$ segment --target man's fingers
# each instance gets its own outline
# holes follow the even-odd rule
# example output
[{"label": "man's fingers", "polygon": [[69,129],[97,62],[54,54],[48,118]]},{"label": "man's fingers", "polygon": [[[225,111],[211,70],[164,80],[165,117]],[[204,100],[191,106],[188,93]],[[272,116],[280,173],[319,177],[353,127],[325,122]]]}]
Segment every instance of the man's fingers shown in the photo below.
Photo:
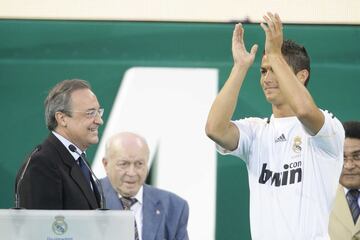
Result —
[{"label": "man's fingers", "polygon": [[233,43],[237,42],[239,38],[239,31],[238,26],[236,23],[234,30],[233,31],[233,35],[232,39]]},{"label": "man's fingers", "polygon": [[261,22],[260,25],[266,33],[267,32],[269,31],[268,28],[265,23]]},{"label": "man's fingers", "polygon": [[281,20],[278,14],[276,12],[275,17],[276,21],[279,27],[279,30],[282,31],[283,29],[282,21]]},{"label": "man's fingers", "polygon": [[262,28],[264,30],[266,39],[270,37],[271,36],[271,32],[268,27],[268,25],[267,25],[263,22],[261,23],[260,24],[260,25]]},{"label": "man's fingers", "polygon": [[276,13],[275,15],[271,13],[268,13],[271,20],[273,22],[275,31],[278,32],[282,31],[282,25],[279,15]]},{"label": "man's fingers", "polygon": [[274,14],[273,14],[270,12],[266,13],[268,14],[268,18],[270,19],[270,23],[271,23],[275,32],[279,31],[278,20],[275,18]]},{"label": "man's fingers", "polygon": [[273,21],[269,16],[264,15],[263,18],[265,20],[270,33],[274,33],[275,29]]},{"label": "man's fingers", "polygon": [[256,55],[258,49],[258,45],[256,44],[252,46],[250,53],[252,55]]},{"label": "man's fingers", "polygon": [[244,48],[244,42],[243,40],[244,30],[241,23],[237,23],[239,24],[236,24],[233,34],[233,47],[239,48],[242,49]]},{"label": "man's fingers", "polygon": [[241,23],[238,23],[237,26],[237,34],[239,39],[238,39],[241,43],[243,40],[243,38],[244,30]]},{"label": "man's fingers", "polygon": [[270,29],[273,30],[276,32],[282,31],[282,27],[283,28],[281,20],[278,14],[276,13],[274,14],[270,12],[268,12],[267,15],[268,15],[267,17],[269,21],[267,21],[268,25],[274,27],[272,28]]},{"label": "man's fingers", "polygon": [[240,36],[241,32],[240,34],[240,28],[239,24],[236,24],[233,32],[233,39],[237,41],[239,40]]},{"label": "man's fingers", "polygon": [[[276,12],[275,14],[268,12],[267,15],[264,15],[263,18],[264,19],[266,23],[263,23],[264,26],[265,24],[269,33],[274,34],[279,32],[282,31],[283,27],[281,20],[278,14]],[[267,30],[262,26],[265,32]]]},{"label": "man's fingers", "polygon": [[270,13],[272,12],[267,12],[268,18],[270,18],[272,22],[273,20],[274,22],[275,17],[274,14]]}]

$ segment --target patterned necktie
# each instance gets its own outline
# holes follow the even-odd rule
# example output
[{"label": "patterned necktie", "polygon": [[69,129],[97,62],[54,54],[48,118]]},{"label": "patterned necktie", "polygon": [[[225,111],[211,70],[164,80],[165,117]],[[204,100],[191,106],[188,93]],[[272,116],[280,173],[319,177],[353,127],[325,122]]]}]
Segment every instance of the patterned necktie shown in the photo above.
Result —
[{"label": "patterned necktie", "polygon": [[81,157],[78,158],[78,162],[82,172],[85,178],[89,184],[91,184],[90,179],[90,172],[89,170],[84,162],[85,160],[86,162],[86,156],[84,152],[83,154],[82,152]]},{"label": "patterned necktie", "polygon": [[[137,199],[133,198],[127,198],[124,197],[120,198],[124,211],[125,210],[130,210],[131,206],[135,204],[137,201]],[[138,233],[136,221],[135,222],[135,238],[133,239],[138,240],[139,240],[139,235]]]},{"label": "patterned necktie", "polygon": [[359,191],[356,189],[351,189],[346,195],[347,200],[349,205],[354,223],[355,225],[356,223],[360,213],[360,208],[358,204]]}]

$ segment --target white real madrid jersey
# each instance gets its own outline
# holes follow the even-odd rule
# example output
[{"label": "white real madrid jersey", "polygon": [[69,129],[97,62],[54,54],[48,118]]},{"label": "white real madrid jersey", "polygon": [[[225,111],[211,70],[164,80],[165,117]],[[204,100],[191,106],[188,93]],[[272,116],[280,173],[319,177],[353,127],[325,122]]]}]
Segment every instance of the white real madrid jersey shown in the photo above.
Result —
[{"label": "white real madrid jersey", "polygon": [[315,136],[311,136],[296,117],[276,118],[271,116],[270,120],[257,118],[250,118],[234,121],[240,132],[238,148],[232,152],[228,152],[218,147],[219,151],[224,154],[231,154],[239,157],[244,160],[247,165],[250,189],[250,219],[252,239],[257,240],[268,239],[279,240],[302,239],[300,240],[328,239],[328,220],[342,167],[343,161],[344,130],[340,122],[326,111],[322,111],[325,117],[324,125]]}]

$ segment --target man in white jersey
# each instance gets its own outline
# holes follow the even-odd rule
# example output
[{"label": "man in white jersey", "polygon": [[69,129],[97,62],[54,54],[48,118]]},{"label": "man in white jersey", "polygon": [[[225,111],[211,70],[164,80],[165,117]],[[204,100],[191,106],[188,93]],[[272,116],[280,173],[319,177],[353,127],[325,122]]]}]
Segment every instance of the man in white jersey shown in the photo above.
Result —
[{"label": "man in white jersey", "polygon": [[292,41],[284,41],[281,20],[277,14],[267,13],[264,17],[265,22],[260,24],[266,34],[265,47],[265,52],[262,58],[261,69],[261,83],[266,99],[271,104],[273,114],[269,119],[253,118],[247,118],[236,121],[231,121],[236,105],[241,86],[248,70],[253,63],[257,49],[257,45],[252,46],[251,51],[247,52],[243,40],[244,29],[240,23],[236,25],[233,33],[232,48],[234,63],[231,74],[212,105],[206,125],[206,133],[212,140],[216,142],[221,153],[236,155],[245,161],[248,171],[250,190],[250,222],[252,239],[267,239],[279,240],[300,239],[304,240],[317,239],[328,239],[328,221],[342,166],[343,156],[344,131],[340,122],[329,113],[318,108],[305,86],[308,81],[310,73],[310,61],[305,48]]}]

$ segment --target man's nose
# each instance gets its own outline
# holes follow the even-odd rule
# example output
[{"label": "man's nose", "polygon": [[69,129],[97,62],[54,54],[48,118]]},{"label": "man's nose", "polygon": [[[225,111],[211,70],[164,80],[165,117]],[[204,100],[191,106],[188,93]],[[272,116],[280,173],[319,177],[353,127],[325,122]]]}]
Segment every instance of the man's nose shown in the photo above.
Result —
[{"label": "man's nose", "polygon": [[343,164],[344,168],[347,169],[352,169],[356,166],[355,165],[353,161],[348,159],[349,160],[345,160]]},{"label": "man's nose", "polygon": [[135,165],[133,164],[129,164],[129,165],[126,172],[128,175],[132,176],[136,174],[135,167]]},{"label": "man's nose", "polygon": [[271,82],[270,75],[270,71],[267,71],[263,78],[265,84],[266,83],[270,83]]},{"label": "man's nose", "polygon": [[99,125],[103,125],[103,121],[101,115],[100,114],[96,114],[95,118],[94,119],[95,123]]}]

